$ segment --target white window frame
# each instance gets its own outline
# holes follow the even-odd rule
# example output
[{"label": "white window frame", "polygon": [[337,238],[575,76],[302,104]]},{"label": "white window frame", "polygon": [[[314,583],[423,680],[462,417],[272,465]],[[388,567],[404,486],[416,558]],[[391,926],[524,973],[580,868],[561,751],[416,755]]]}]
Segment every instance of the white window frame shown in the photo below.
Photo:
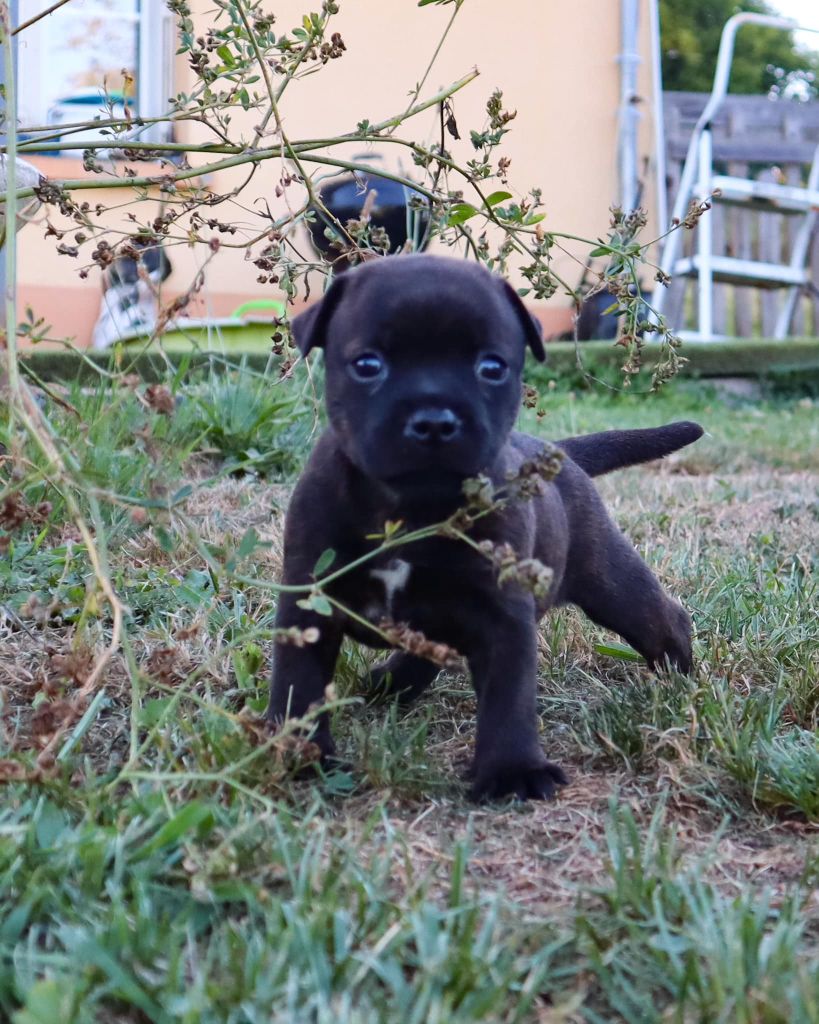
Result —
[{"label": "white window frame", "polygon": [[[142,117],[160,117],[168,111],[168,102],[173,90],[173,73],[175,42],[175,20],[163,0],[139,0],[138,53],[138,114]],[[170,128],[168,124],[146,126],[141,136],[147,141],[158,141],[169,138]]]},{"label": "white window frame", "polygon": [[[117,19],[132,21],[137,29],[137,95],[135,117],[156,118],[167,113],[173,85],[174,47],[174,19],[163,0],[137,0],[138,10],[132,14],[116,14]],[[51,15],[47,15],[18,36],[18,95],[22,99],[27,93],[31,98],[30,106],[36,113],[34,117],[24,116],[23,128],[46,124],[49,102],[47,64],[48,60],[46,26]],[[160,141],[169,137],[169,126],[165,124],[150,124],[134,130],[132,137],[145,141]],[[21,0],[19,21],[27,20],[48,5],[48,0]],[[82,16],[97,15],[109,18],[111,11],[90,4],[82,8]],[[71,2],[60,9],[63,17],[71,14]],[[26,83],[20,83],[21,69],[26,75]],[[64,151],[78,156],[79,150]],[[25,116],[25,106],[21,103],[21,114]]]}]

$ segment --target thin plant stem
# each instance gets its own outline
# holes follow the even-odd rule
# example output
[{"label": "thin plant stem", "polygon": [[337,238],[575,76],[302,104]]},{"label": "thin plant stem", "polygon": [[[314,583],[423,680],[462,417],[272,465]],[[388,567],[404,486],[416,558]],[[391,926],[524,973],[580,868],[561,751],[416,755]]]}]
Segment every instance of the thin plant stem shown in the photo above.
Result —
[{"label": "thin plant stem", "polygon": [[11,30],[11,35],[14,36],[35,24],[43,18],[51,14],[69,2],[71,0],[57,0],[51,6],[42,11],[20,24],[15,28]]},{"label": "thin plant stem", "polygon": [[[290,155],[290,150],[299,157],[298,149],[287,143],[281,146],[237,153],[223,160],[205,164],[192,168],[181,169],[169,174],[126,177],[97,176],[92,179],[77,179],[55,180],[55,184],[69,191],[92,190],[103,188],[125,188],[157,186],[166,183],[188,181],[230,168],[273,158],[281,158],[282,154]],[[414,116],[452,96],[471,82],[478,75],[475,70],[439,92],[433,97],[417,105],[407,114],[407,118]],[[376,131],[383,131],[391,125],[401,123],[400,115],[376,125]],[[424,190],[416,183],[397,175],[393,179],[424,194]],[[319,161],[346,169],[351,166],[349,162],[323,158]],[[35,195],[35,188],[24,188],[15,192],[18,199]],[[0,194],[0,203],[6,203],[12,193]],[[100,143],[97,148],[110,148],[112,144],[109,139],[104,144]],[[357,140],[354,134],[343,138],[345,142]]]},{"label": "thin plant stem", "polygon": [[[61,489],[72,518],[83,539],[96,578],[112,610],[113,624],[111,640],[82,685],[72,696],[72,703],[78,712],[82,711],[87,700],[98,688],[106,668],[118,647],[122,630],[123,609],[110,581],[107,570],[107,556],[99,508],[95,500],[90,498],[97,536],[93,535],[81,511],[73,492],[75,481],[53,439],[54,434],[34,399],[29,386],[20,376],[16,319],[16,206],[7,206],[5,248],[7,287],[5,299],[7,368],[10,394],[9,415],[11,424],[17,419],[47,459],[56,479],[60,481]],[[13,72],[6,77],[5,90],[7,124],[9,128],[6,152],[6,168],[9,193],[14,194],[16,172],[16,102],[15,77]],[[38,753],[37,764],[45,768],[53,762],[55,749],[74,721],[67,718]],[[4,57],[7,68],[13,68],[11,38],[8,22],[8,6],[3,6],[2,23]],[[86,601],[86,610],[91,599],[90,594]]]},{"label": "thin plant stem", "polygon": [[465,0],[455,0],[453,12],[442,34],[439,39],[425,70],[421,78],[412,92],[410,102],[407,108],[407,112],[412,108],[429,76],[453,25],[462,5]]}]

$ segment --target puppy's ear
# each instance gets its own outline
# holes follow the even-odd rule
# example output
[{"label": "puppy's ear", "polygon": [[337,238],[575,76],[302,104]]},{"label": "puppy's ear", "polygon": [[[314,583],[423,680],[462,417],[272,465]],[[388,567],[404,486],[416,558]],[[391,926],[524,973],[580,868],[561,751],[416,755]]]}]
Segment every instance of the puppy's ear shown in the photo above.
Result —
[{"label": "puppy's ear", "polygon": [[345,276],[334,278],[323,297],[294,318],[291,324],[292,336],[301,354],[305,357],[314,347],[324,347],[327,328],[332,316],[339,304],[344,291]]},{"label": "puppy's ear", "polygon": [[540,323],[525,307],[517,292],[505,281],[501,281],[505,296],[523,328],[527,343],[536,359],[541,362],[545,361],[546,355],[542,338],[542,328]]}]

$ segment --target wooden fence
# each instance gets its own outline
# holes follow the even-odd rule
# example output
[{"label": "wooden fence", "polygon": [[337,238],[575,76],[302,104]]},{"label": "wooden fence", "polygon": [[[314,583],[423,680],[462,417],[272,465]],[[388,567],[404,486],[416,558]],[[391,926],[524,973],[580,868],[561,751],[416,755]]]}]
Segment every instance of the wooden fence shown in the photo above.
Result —
[{"label": "wooden fence", "polygon": [[[716,172],[796,185],[804,184],[819,141],[819,101],[803,102],[737,95],[728,97],[713,124],[713,153]],[[771,262],[787,262],[801,217],[717,203],[711,213],[715,254]],[[722,284],[714,287],[714,331],[731,336],[771,336],[784,290],[766,290]],[[708,99],[707,93],[664,93],[669,200],[669,210],[673,203],[692,130]],[[665,313],[676,327],[689,326],[694,306],[693,295],[694,281],[674,280]],[[790,329],[794,335],[819,335],[819,291],[800,300]],[[814,233],[810,259],[813,283],[819,287],[819,230]],[[684,255],[691,255],[695,231],[685,231]]]}]

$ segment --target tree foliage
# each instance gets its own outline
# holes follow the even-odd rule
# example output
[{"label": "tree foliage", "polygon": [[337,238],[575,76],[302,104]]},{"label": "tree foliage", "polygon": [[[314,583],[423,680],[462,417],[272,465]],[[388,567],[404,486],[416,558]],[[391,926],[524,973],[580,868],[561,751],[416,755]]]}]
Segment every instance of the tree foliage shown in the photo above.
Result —
[{"label": "tree foliage", "polygon": [[[666,91],[711,91],[722,29],[727,20],[740,11],[768,14],[778,13],[762,0],[745,0],[739,3],[734,0],[660,0],[663,84]],[[780,93],[784,82],[797,80],[806,82],[801,94],[815,94],[815,82],[819,74],[819,53],[803,50],[795,44],[792,33],[749,25],[739,30],[731,73],[730,90],[737,93],[756,94]]]}]

